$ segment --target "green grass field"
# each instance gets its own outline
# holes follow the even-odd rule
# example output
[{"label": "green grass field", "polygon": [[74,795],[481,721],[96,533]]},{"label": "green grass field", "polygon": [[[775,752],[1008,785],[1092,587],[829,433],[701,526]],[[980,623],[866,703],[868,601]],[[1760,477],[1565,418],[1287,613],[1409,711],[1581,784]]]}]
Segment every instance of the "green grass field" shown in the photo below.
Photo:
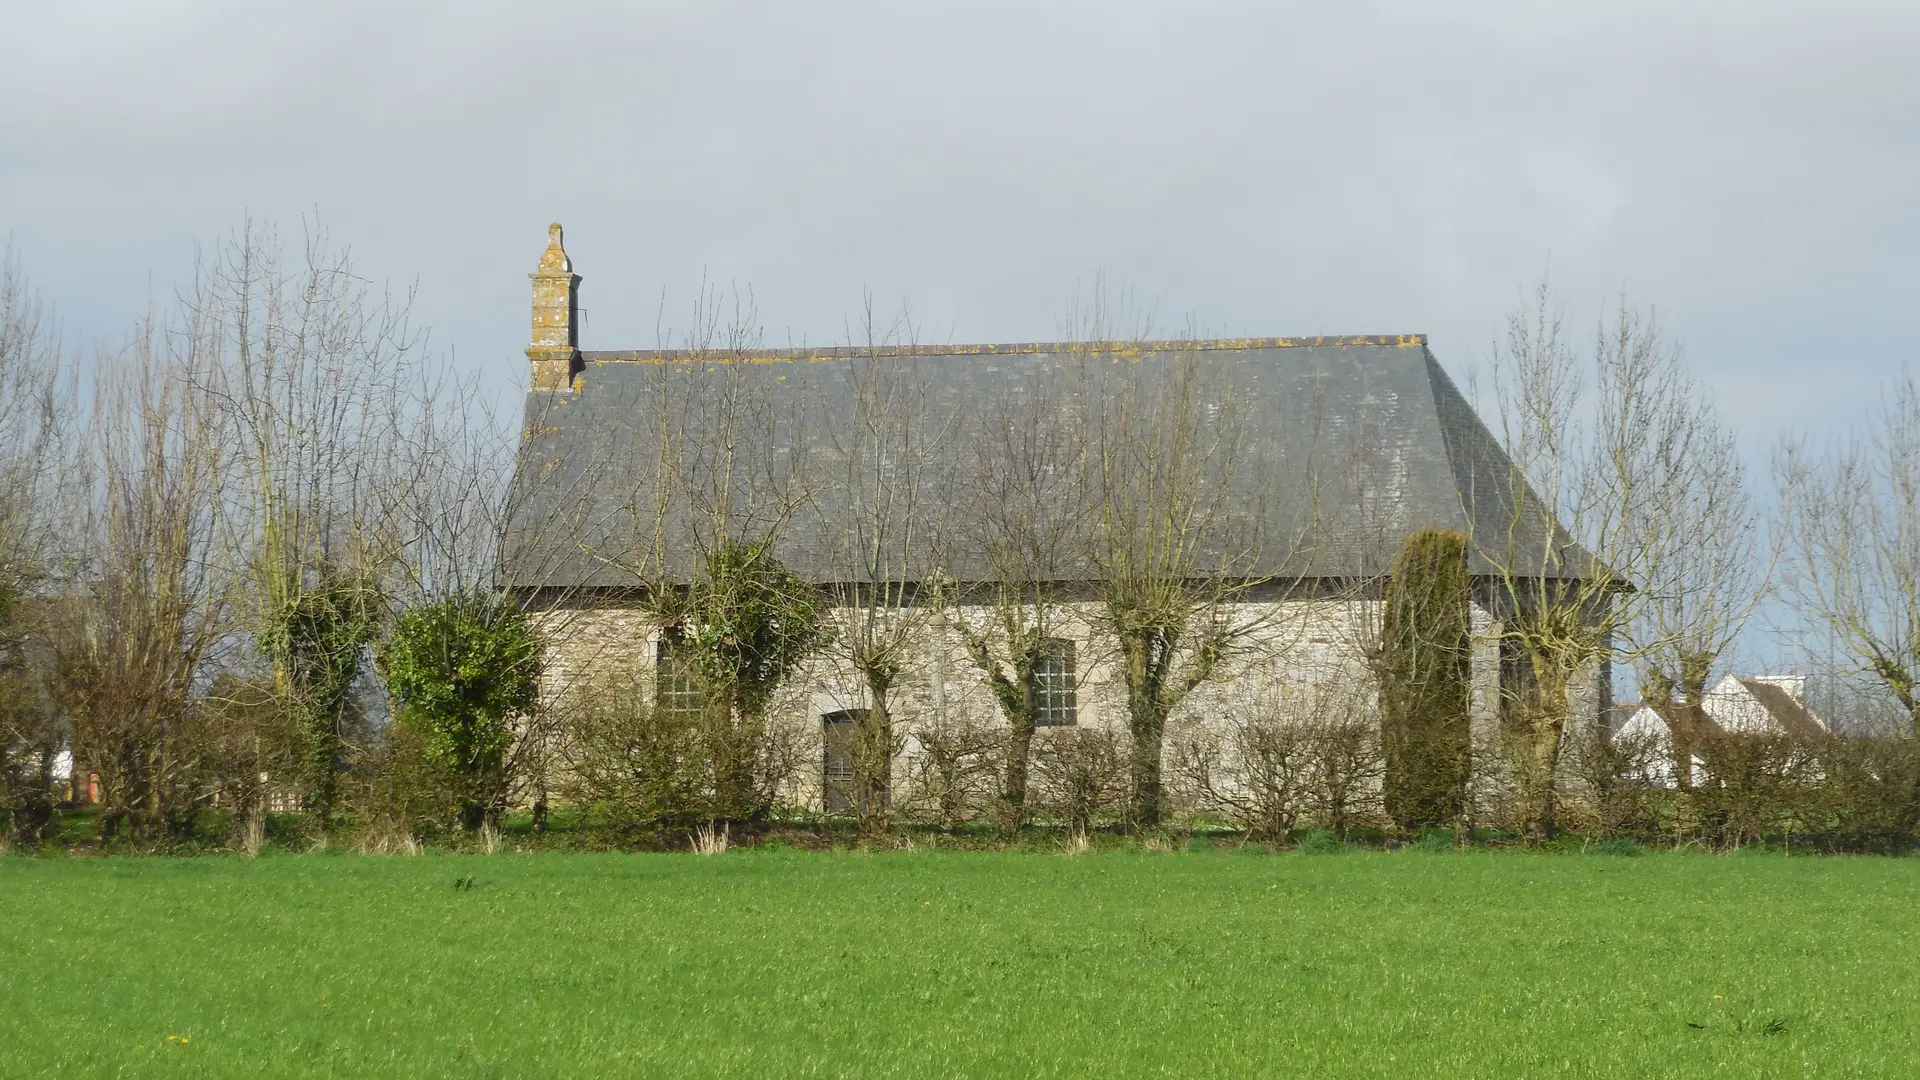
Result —
[{"label": "green grass field", "polygon": [[817,854],[738,850],[724,855],[283,856],[259,859],[0,858],[0,1077],[353,1076],[410,1077],[792,1076],[1856,1077],[1920,1074],[1920,860],[1663,855],[1642,857],[1389,853],[1323,856],[1231,854]]}]

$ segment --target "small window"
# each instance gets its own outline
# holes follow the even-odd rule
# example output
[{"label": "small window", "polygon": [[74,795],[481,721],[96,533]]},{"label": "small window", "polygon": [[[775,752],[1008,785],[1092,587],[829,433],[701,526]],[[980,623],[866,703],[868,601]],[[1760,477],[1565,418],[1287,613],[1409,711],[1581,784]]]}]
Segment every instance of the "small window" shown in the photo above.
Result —
[{"label": "small window", "polygon": [[664,635],[656,645],[656,706],[661,712],[674,715],[688,715],[698,713],[703,705],[691,665],[680,656],[677,642]]},{"label": "small window", "polygon": [[1531,659],[1518,637],[1502,637],[1499,643],[1500,663],[1499,673],[1500,713],[1502,721],[1510,731],[1518,729],[1528,723],[1530,700],[1537,691],[1537,679]]},{"label": "small window", "polygon": [[1074,643],[1066,640],[1054,640],[1046,643],[1033,671],[1032,684],[1036,726],[1072,726],[1077,724],[1077,691]]}]

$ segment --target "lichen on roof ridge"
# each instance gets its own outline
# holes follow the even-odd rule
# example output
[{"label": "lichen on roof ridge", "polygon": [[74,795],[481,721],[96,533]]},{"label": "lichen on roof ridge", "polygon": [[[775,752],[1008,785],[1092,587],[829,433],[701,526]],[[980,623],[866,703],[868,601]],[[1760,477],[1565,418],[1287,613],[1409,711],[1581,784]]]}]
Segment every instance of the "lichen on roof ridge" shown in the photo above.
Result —
[{"label": "lichen on roof ridge", "polygon": [[1095,355],[1114,358],[1166,353],[1331,347],[1424,347],[1428,342],[1425,334],[1255,337],[1233,338],[936,345],[843,346],[760,349],[689,348],[641,350],[582,350],[582,356],[590,363],[638,362],[669,362],[696,358],[714,362],[823,360],[896,357],[1031,355]]}]

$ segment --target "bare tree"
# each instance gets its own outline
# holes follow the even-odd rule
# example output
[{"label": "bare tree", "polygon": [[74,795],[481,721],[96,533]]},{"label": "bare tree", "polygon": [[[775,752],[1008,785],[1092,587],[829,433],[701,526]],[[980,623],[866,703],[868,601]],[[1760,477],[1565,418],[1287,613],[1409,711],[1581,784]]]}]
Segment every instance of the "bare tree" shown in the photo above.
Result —
[{"label": "bare tree", "polygon": [[[1238,655],[1254,647],[1280,605],[1243,603],[1261,581],[1265,510],[1259,503],[1267,487],[1253,478],[1263,464],[1251,450],[1246,423],[1216,361],[1174,343],[1156,347],[1152,363],[1088,363],[1085,397],[1090,417],[1088,474],[1094,493],[1089,546],[1102,588],[1104,628],[1117,645],[1126,693],[1130,740],[1128,817],[1133,827],[1154,827],[1161,820],[1163,751],[1168,717],[1190,693]],[[1148,347],[1087,345],[1087,354]]]},{"label": "bare tree", "polygon": [[13,605],[45,571],[44,560],[51,547],[49,532],[54,519],[49,504],[58,478],[62,440],[71,422],[69,400],[61,393],[66,364],[47,311],[32,292],[11,248],[0,254],[0,604]]},{"label": "bare tree", "polygon": [[852,806],[868,834],[884,833],[892,812],[891,772],[906,739],[895,691],[922,663],[935,610],[925,584],[938,573],[953,483],[942,463],[958,428],[956,417],[935,415],[929,376],[911,347],[914,328],[906,310],[883,326],[868,296],[858,342],[839,365],[849,406],[827,433],[841,471],[829,494],[811,501],[824,546],[830,553],[834,632],[830,646],[861,678],[864,708],[854,711]]},{"label": "bare tree", "polygon": [[[1657,352],[1651,386],[1656,416],[1646,427],[1654,442],[1644,463],[1648,486],[1658,495],[1635,508],[1639,516],[1632,523],[1652,551],[1636,620],[1622,630],[1627,654],[1636,666],[1642,700],[1660,715],[1668,729],[1675,789],[1675,829],[1683,837],[1697,825],[1692,789],[1694,764],[1711,729],[1704,712],[1707,687],[1772,584],[1782,532],[1766,537],[1746,483],[1745,469],[1734,433],[1722,423],[1703,389],[1682,371],[1678,347]],[[1650,319],[1647,334],[1658,334]]]},{"label": "bare tree", "polygon": [[67,741],[58,715],[45,696],[44,635],[35,632],[35,623],[47,613],[31,599],[50,574],[56,516],[53,503],[60,486],[64,438],[71,426],[70,398],[61,392],[66,363],[49,318],[31,291],[10,248],[0,258],[0,802],[15,840],[35,843],[52,822],[56,758]]},{"label": "bare tree", "polygon": [[1876,676],[1906,711],[1911,734],[1920,739],[1920,386],[1909,373],[1889,389],[1863,435],[1821,454],[1802,439],[1786,439],[1777,454],[1776,471],[1781,485],[1782,529],[1790,558],[1785,591],[1811,630],[1861,669]]},{"label": "bare tree", "polygon": [[304,745],[299,779],[312,809],[326,822],[335,805],[351,742],[349,694],[388,613],[387,578],[407,540],[392,512],[416,480],[405,465],[439,466],[437,448],[417,445],[433,421],[443,370],[430,359],[409,320],[410,299],[372,290],[356,273],[345,251],[332,248],[324,230],[310,229],[299,263],[286,265],[276,231],[246,223],[238,234],[216,245],[184,302],[190,314],[189,335],[201,391],[218,405],[219,443],[231,457],[222,481],[223,525],[233,548],[247,552],[245,618],[259,654],[269,663],[285,707],[296,716]]},{"label": "bare tree", "polygon": [[986,680],[1008,728],[999,772],[998,807],[1001,827],[1014,830],[1026,819],[1030,760],[1039,706],[1036,672],[1075,627],[1072,602],[1088,598],[1086,549],[1091,503],[1085,470],[1086,421],[1071,374],[1056,368],[1037,371],[1018,384],[1005,387],[981,408],[960,529],[967,550],[979,558],[979,581],[963,585],[957,629],[970,659]]},{"label": "bare tree", "polygon": [[75,759],[100,774],[107,836],[125,827],[136,839],[191,831],[194,814],[211,794],[194,697],[196,686],[232,639],[233,572],[218,530],[219,423],[205,394],[199,393],[194,350],[173,348],[150,321],[124,353],[97,361],[85,463],[91,500],[80,576],[85,591],[63,603],[53,646],[55,699],[73,719]]},{"label": "bare tree", "polygon": [[1543,282],[1530,303],[1509,316],[1505,346],[1495,352],[1492,385],[1495,416],[1514,469],[1490,491],[1473,493],[1502,508],[1494,527],[1478,529],[1471,540],[1495,572],[1488,599],[1500,623],[1503,727],[1508,740],[1517,817],[1530,839],[1543,840],[1552,830],[1568,725],[1598,723],[1606,691],[1597,678],[1612,660],[1634,660],[1653,644],[1632,633],[1645,624],[1650,582],[1660,582],[1681,505],[1690,494],[1687,455],[1707,437],[1674,348],[1653,318],[1622,303],[1596,331],[1590,356],[1578,354],[1550,288]]}]

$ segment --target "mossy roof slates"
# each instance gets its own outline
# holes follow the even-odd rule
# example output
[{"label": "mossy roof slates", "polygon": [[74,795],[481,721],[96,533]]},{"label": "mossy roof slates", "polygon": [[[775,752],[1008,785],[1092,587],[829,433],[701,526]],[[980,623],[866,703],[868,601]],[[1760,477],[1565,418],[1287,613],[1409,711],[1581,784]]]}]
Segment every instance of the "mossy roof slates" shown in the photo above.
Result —
[{"label": "mossy roof slates", "polygon": [[[889,357],[916,358],[932,416],[959,419],[1078,358],[1156,363],[1183,355],[1199,358],[1245,419],[1249,450],[1266,462],[1264,488],[1247,490],[1236,506],[1265,515],[1258,527],[1270,538],[1260,573],[1326,578],[1368,576],[1386,571],[1406,534],[1426,524],[1461,529],[1482,537],[1506,537],[1510,525],[1539,534],[1548,520],[1533,492],[1512,490],[1510,460],[1417,335],[1083,344],[1062,343],[816,350],[589,352],[575,392],[529,394],[525,462],[542,464],[519,477],[518,530],[510,537],[506,581],[517,587],[616,587],[632,581],[612,566],[622,506],[636,505],[652,455],[634,452],[647,388],[718,376],[712,361],[751,361],[753,376],[783,391],[810,388],[805,438],[780,450],[804,453],[815,478],[840,474],[833,429],[852,415],[852,379],[822,376],[818,361],[858,362]],[[848,579],[837,567],[832,523],[848,509],[844,493],[824,484],[812,508],[788,522],[781,557],[798,572],[819,582]],[[986,576],[961,549],[948,549],[942,570],[965,581]],[[1522,557],[1546,547],[1543,534],[1514,537]],[[1494,573],[1494,561],[1475,551],[1474,573]],[[949,454],[972,454],[967,440],[948,439]],[[1311,532],[1315,539],[1303,551],[1284,541]],[[796,438],[777,430],[773,442]]]},{"label": "mossy roof slates", "polygon": [[1428,343],[1423,334],[1163,340],[1128,342],[1045,342],[938,345],[899,345],[735,350],[723,349],[583,350],[581,355],[587,363],[702,361],[821,360],[896,357],[1058,355],[1096,355],[1112,357],[1189,352],[1368,346],[1373,347],[1422,348]]}]

